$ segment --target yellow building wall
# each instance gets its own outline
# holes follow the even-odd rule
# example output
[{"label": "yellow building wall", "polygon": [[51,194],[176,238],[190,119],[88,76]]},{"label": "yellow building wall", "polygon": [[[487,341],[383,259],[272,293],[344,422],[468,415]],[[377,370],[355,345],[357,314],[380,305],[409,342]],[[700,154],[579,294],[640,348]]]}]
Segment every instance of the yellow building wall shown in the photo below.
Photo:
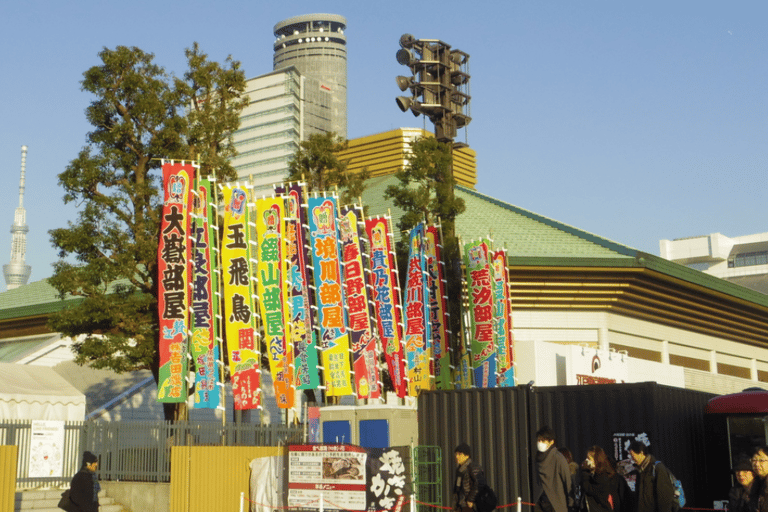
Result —
[{"label": "yellow building wall", "polygon": [[[347,149],[338,155],[340,160],[347,162],[349,171],[354,172],[359,171],[367,167],[372,177],[378,177],[393,174],[407,164],[406,158],[410,142],[417,137],[433,137],[433,134],[421,129],[409,128],[400,128],[395,130],[349,140]],[[454,176],[458,184],[474,189],[477,182],[476,152],[467,146],[454,147],[453,156]]]},{"label": "yellow building wall", "polygon": [[249,498],[250,473],[249,464],[253,459],[287,454],[287,447],[257,447],[239,446],[231,447],[209,446],[198,446],[194,447],[172,447],[171,462],[170,512],[207,512],[215,510],[228,511],[239,511],[240,497],[241,493],[245,493],[245,499]]}]

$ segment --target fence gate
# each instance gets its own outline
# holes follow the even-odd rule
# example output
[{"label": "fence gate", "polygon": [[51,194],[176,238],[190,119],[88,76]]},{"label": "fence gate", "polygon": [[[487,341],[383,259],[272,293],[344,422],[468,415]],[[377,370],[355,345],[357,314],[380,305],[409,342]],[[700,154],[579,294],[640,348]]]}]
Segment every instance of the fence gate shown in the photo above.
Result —
[{"label": "fence gate", "polygon": [[443,491],[442,484],[442,448],[438,446],[414,446],[413,451],[413,473],[412,478],[417,502],[416,507],[411,509],[417,512],[435,512],[435,508],[442,506],[441,499]]}]

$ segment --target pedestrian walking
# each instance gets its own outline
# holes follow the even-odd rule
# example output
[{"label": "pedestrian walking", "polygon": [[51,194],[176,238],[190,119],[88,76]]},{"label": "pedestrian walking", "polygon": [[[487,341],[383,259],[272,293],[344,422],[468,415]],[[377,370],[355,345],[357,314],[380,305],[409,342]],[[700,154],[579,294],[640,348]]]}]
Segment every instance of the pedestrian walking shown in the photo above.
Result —
[{"label": "pedestrian walking", "polygon": [[458,512],[474,512],[476,503],[480,495],[481,490],[487,486],[485,475],[482,469],[479,465],[473,463],[471,457],[471,450],[468,444],[462,443],[455,448],[455,457],[457,465],[454,489],[455,504],[454,509]]},{"label": "pedestrian walking", "polygon": [[619,475],[604,450],[600,446],[594,445],[588,451],[587,456],[581,467],[580,483],[582,491],[585,495],[588,512],[631,512],[631,492],[625,479]]},{"label": "pedestrian walking", "polygon": [[651,454],[649,448],[645,443],[636,440],[629,445],[629,452],[638,471],[636,485],[637,512],[672,512],[675,501],[675,491],[668,469]]},{"label": "pedestrian walking", "polygon": [[574,505],[571,474],[565,457],[556,449],[554,431],[548,426],[543,426],[537,433],[537,452],[535,456],[537,483],[535,512],[568,512]]},{"label": "pedestrian walking", "polygon": [[741,460],[735,464],[732,470],[736,479],[736,483],[729,492],[729,498],[727,508],[727,512],[754,512],[756,508],[758,486],[752,467],[752,463],[748,460]]},{"label": "pedestrian walking", "polygon": [[100,490],[100,486],[95,473],[98,467],[98,456],[86,450],[83,455],[82,466],[78,473],[73,477],[70,487],[70,499],[74,507],[70,509],[70,512],[98,512],[99,506],[98,494]]},{"label": "pedestrian walking", "polygon": [[756,510],[759,512],[768,512],[768,445],[754,449],[751,459],[752,469],[756,477],[756,481],[752,484],[758,486],[755,490],[756,496]]}]

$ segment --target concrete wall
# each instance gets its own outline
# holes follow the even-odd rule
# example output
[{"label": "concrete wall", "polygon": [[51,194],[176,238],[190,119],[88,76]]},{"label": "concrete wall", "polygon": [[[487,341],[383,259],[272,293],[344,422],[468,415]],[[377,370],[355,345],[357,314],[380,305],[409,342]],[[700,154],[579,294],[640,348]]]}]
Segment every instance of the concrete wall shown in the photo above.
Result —
[{"label": "concrete wall", "polygon": [[118,503],[135,512],[145,511],[164,512],[169,512],[170,508],[170,483],[162,483],[122,482],[104,481],[100,481],[100,485],[106,492],[109,497],[114,499]]}]

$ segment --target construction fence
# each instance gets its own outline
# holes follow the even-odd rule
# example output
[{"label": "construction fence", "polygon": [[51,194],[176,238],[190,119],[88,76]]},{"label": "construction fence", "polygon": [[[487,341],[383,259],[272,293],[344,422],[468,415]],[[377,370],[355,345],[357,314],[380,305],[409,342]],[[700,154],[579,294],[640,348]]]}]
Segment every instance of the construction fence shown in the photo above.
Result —
[{"label": "construction fence", "polygon": [[30,458],[32,451],[32,420],[17,420],[13,421],[0,421],[0,445],[16,446],[18,450],[16,466],[16,488],[21,489],[49,485],[68,484],[73,475],[80,469],[82,453],[87,450],[99,455],[100,463],[97,474],[100,481],[169,482],[171,477],[171,448],[175,446],[279,446],[302,442],[304,434],[303,427],[279,424],[271,425],[195,423],[181,422],[101,422],[97,421],[65,422],[62,468],[62,477],[31,478],[29,474]]}]

